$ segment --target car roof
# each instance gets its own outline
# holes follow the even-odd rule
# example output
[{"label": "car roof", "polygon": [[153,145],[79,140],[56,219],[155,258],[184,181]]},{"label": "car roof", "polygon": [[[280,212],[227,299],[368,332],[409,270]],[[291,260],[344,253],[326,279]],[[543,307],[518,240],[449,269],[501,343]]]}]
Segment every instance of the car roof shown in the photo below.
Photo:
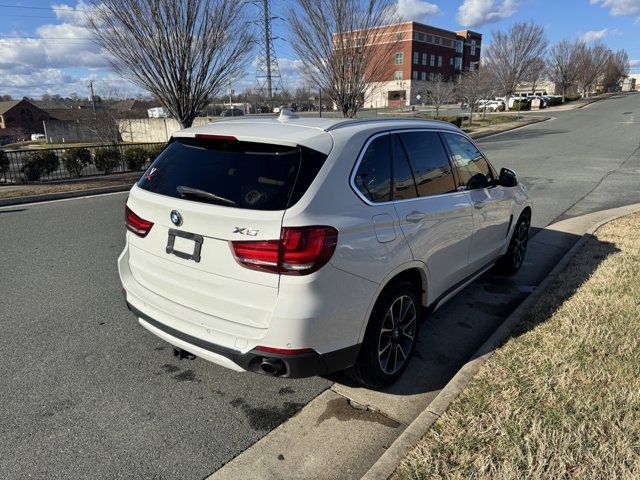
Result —
[{"label": "car roof", "polygon": [[333,144],[332,132],[340,131],[342,133],[354,134],[372,130],[383,131],[387,129],[412,128],[429,128],[443,130],[460,131],[457,127],[451,123],[433,120],[426,120],[414,118],[373,118],[355,119],[307,117],[301,117],[286,111],[278,117],[271,115],[266,116],[252,115],[234,119],[227,117],[201,126],[188,128],[175,133],[172,137],[193,137],[197,135],[221,135],[234,136],[240,140],[288,145],[301,145],[327,154],[331,151]]}]

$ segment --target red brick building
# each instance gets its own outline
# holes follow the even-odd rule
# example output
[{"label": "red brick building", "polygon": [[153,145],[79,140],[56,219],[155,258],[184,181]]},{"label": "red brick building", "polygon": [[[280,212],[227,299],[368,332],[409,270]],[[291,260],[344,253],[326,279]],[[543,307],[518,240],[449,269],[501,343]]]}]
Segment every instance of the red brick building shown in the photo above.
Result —
[{"label": "red brick building", "polygon": [[405,22],[385,27],[385,34],[377,41],[385,43],[385,38],[390,36],[389,41],[394,43],[391,53],[385,46],[385,56],[389,57],[386,62],[387,66],[371,86],[365,102],[366,107],[378,107],[408,105],[420,103],[416,96],[420,90],[428,88],[428,81],[438,74],[451,81],[457,81],[464,70],[477,69],[480,61],[482,34],[467,30],[454,32],[415,22]]}]

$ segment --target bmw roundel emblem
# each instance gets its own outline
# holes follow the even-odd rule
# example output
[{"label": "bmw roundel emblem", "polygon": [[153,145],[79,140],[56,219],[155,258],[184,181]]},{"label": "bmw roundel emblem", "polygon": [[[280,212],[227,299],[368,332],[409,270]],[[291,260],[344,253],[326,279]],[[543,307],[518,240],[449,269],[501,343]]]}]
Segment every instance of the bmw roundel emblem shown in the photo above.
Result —
[{"label": "bmw roundel emblem", "polygon": [[172,210],[170,214],[170,218],[173,224],[177,226],[181,225],[183,220],[181,215],[178,211],[174,210]]}]

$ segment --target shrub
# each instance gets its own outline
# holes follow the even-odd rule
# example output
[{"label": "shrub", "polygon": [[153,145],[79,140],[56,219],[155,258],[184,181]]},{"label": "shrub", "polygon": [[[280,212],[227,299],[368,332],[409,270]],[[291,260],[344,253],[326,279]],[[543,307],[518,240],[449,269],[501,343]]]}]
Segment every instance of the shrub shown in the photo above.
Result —
[{"label": "shrub", "polygon": [[126,150],[124,154],[124,159],[129,170],[141,170],[145,164],[149,156],[149,152],[145,149],[141,147],[131,147]]},{"label": "shrub", "polygon": [[119,149],[115,147],[106,147],[95,150],[93,162],[97,170],[103,173],[108,174],[112,173],[118,166],[121,158]]},{"label": "shrub", "polygon": [[57,170],[59,165],[59,159],[54,151],[47,151],[29,153],[21,169],[28,181],[36,181],[40,180],[42,176],[49,175]]},{"label": "shrub", "polygon": [[525,98],[521,99],[518,99],[514,100],[513,105],[511,109],[514,110],[519,111],[526,110],[530,109],[531,105],[531,101],[528,99],[523,99]]},{"label": "shrub", "polygon": [[6,177],[6,173],[8,172],[9,168],[9,160],[8,156],[5,151],[0,150],[0,177]]},{"label": "shrub", "polygon": [[582,95],[578,94],[573,94],[575,95],[565,95],[565,101],[568,102],[574,101],[580,99]]},{"label": "shrub", "polygon": [[80,176],[85,166],[91,162],[91,155],[89,150],[85,148],[75,148],[73,149],[66,150],[62,158],[62,162],[65,168],[72,176],[76,177]]}]

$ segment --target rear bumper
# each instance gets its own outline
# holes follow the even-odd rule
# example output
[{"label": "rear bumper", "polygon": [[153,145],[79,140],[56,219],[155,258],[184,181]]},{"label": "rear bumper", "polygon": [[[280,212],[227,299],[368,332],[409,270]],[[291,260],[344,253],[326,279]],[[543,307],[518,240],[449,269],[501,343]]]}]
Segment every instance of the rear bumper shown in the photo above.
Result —
[{"label": "rear bumper", "polygon": [[238,371],[249,371],[262,374],[267,374],[261,366],[263,362],[267,362],[278,367],[269,375],[287,378],[301,378],[325,374],[345,369],[353,365],[357,358],[360,348],[359,344],[324,354],[320,354],[314,351],[291,355],[262,352],[254,349],[245,353],[223,346],[215,344],[177,330],[154,319],[137,309],[127,301],[127,306],[134,315],[139,318],[143,326],[172,344],[219,364]]}]

